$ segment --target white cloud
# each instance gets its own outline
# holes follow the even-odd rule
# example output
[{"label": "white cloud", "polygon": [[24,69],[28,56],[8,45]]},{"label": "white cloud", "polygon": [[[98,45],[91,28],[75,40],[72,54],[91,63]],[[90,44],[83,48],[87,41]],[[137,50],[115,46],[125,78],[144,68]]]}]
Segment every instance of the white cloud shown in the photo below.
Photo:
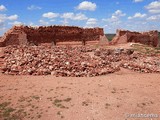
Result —
[{"label": "white cloud", "polygon": [[59,16],[59,13],[47,12],[49,13],[44,13],[42,16],[49,19],[55,18]]},{"label": "white cloud", "polygon": [[120,19],[116,16],[112,15],[111,18],[108,19],[109,22],[118,22],[119,20]]},{"label": "white cloud", "polygon": [[112,24],[117,24],[121,23],[120,18],[125,16],[127,15],[120,10],[118,10],[116,11],[112,14],[111,18],[106,19],[102,19],[102,21],[109,22],[114,23]]},{"label": "white cloud", "polygon": [[63,19],[65,20],[59,21],[64,25],[68,25],[69,23],[67,19]]},{"label": "white cloud", "polygon": [[149,10],[150,13],[155,14],[160,13],[160,9],[153,9]]},{"label": "white cloud", "polygon": [[34,23],[33,22],[29,22],[28,26],[29,25],[30,26],[34,26]]},{"label": "white cloud", "polygon": [[149,12],[153,14],[160,13],[160,1],[153,1],[155,2],[151,2],[149,5],[145,6],[146,10],[147,8]]},{"label": "white cloud", "polygon": [[122,18],[127,15],[120,10],[116,10],[111,16],[112,17],[105,19],[103,19],[101,20],[105,22],[104,29],[106,31],[108,32],[106,33],[115,33],[116,29],[121,29],[122,28],[122,24],[124,28],[124,24],[122,20],[120,19]]},{"label": "white cloud", "polygon": [[38,10],[43,9],[41,7],[33,5],[30,6],[26,8],[29,10]]},{"label": "white cloud", "polygon": [[15,14],[15,15],[8,16],[7,19],[10,20],[17,20],[18,19],[18,15]]},{"label": "white cloud", "polygon": [[96,3],[93,3],[88,1],[84,1],[80,3],[77,7],[78,10],[84,10],[95,11],[97,7]]},{"label": "white cloud", "polygon": [[7,16],[6,14],[0,14],[0,21],[4,21],[4,22],[8,20],[13,21],[13,20],[17,20],[18,19],[18,15],[14,14],[16,15]]},{"label": "white cloud", "polygon": [[19,26],[17,25],[22,25],[24,23],[17,21],[15,21],[8,24]]},{"label": "white cloud", "polygon": [[0,14],[0,21],[2,22],[3,21],[4,22],[5,21],[7,17],[6,14]]},{"label": "white cloud", "polygon": [[42,25],[49,25],[49,22],[47,22],[43,20],[39,20],[39,23]]},{"label": "white cloud", "polygon": [[4,5],[0,5],[0,11],[4,11],[7,10],[5,6]]},{"label": "white cloud", "polygon": [[68,13],[64,13],[61,17],[61,18],[75,20],[81,20],[79,21],[83,20],[87,20],[88,19],[86,15],[81,13],[73,14],[75,13],[69,12]]},{"label": "white cloud", "polygon": [[50,22],[54,22],[55,20],[56,19],[51,19]]},{"label": "white cloud", "polygon": [[146,17],[146,14],[136,13],[135,14],[133,17],[136,18],[142,18]]},{"label": "white cloud", "polygon": [[116,10],[118,11],[114,11],[116,12],[111,15],[114,16],[118,16],[120,17],[123,16],[127,15],[120,10]]},{"label": "white cloud", "polygon": [[89,18],[85,17],[87,16],[81,13],[78,13],[77,15],[76,13],[73,19],[74,20],[85,20]]},{"label": "white cloud", "polygon": [[2,27],[0,23],[0,36],[4,35],[3,34],[7,29],[3,24]]},{"label": "white cloud", "polygon": [[156,1],[152,2],[147,6],[145,7],[148,9],[159,9],[160,7],[160,1]]},{"label": "white cloud", "polygon": [[[6,30],[8,24],[13,25],[21,23],[15,20],[19,19],[18,18],[18,15],[14,14],[16,15],[11,15],[9,16],[5,14],[0,14],[0,34],[3,34]],[[14,22],[9,22],[12,21]]]},{"label": "white cloud", "polygon": [[149,21],[160,21],[160,15],[153,15],[155,16],[151,16],[146,19]]},{"label": "white cloud", "polygon": [[97,23],[97,19],[93,18],[89,18],[86,23],[86,25],[96,25]]},{"label": "white cloud", "polygon": [[[36,27],[35,28],[39,26],[33,23],[34,22],[30,22],[25,25],[27,25],[32,27]],[[24,24],[24,23],[23,22],[23,24]]]},{"label": "white cloud", "polygon": [[137,13],[136,12],[134,16],[129,16],[128,19],[141,18],[143,18],[147,16],[146,14]]},{"label": "white cloud", "polygon": [[69,24],[69,20],[73,20],[78,21],[87,20],[88,19],[86,15],[81,13],[77,13],[77,14],[70,12],[66,13],[64,13],[61,15],[62,16],[60,17],[65,19],[59,22],[62,22],[63,25],[68,25]]},{"label": "white cloud", "polygon": [[134,0],[135,3],[144,1],[142,0]]},{"label": "white cloud", "polygon": [[3,20],[0,19],[0,24],[3,23]]},{"label": "white cloud", "polygon": [[93,18],[89,18],[86,23],[86,26],[84,27],[91,28],[92,28],[96,26],[98,21],[97,19]]},{"label": "white cloud", "polygon": [[66,13],[62,13],[64,14],[60,17],[66,19],[70,19],[74,18],[74,13],[70,12]]},{"label": "white cloud", "polygon": [[134,18],[130,16],[128,18],[129,20]]},{"label": "white cloud", "polygon": [[5,24],[5,22],[4,21],[0,19],[0,28],[2,28]]}]

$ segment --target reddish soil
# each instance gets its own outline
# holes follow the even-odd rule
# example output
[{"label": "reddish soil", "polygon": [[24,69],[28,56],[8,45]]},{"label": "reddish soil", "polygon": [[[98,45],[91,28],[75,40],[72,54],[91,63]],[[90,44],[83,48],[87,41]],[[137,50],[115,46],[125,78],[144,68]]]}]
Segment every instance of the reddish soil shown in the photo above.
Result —
[{"label": "reddish soil", "polygon": [[[160,74],[145,74],[133,72],[123,69],[119,72],[100,77],[68,78],[63,77],[43,76],[20,76],[0,75],[0,120],[6,119],[9,120],[13,119],[18,120],[18,119],[27,120],[78,120],[137,120],[137,118],[127,118],[125,114],[132,114],[136,113],[143,114],[159,114],[160,108],[160,88],[159,90],[160,82]],[[142,119],[149,120],[149,119],[142,118]],[[158,120],[158,118],[153,119]]]},{"label": "reddish soil", "polygon": [[[48,76],[16,76],[0,74],[0,120],[139,120],[140,118],[128,118],[127,115],[130,114],[155,114],[159,115],[159,118],[153,118],[153,120],[160,120],[160,89],[159,90],[160,82],[160,74],[140,73],[121,68],[120,72],[117,72],[103,76],[97,77],[55,77],[50,75]],[[110,46],[111,48],[120,47],[126,48],[130,48],[130,44],[123,44],[125,45]],[[147,120],[151,120],[151,118],[141,118]],[[0,65],[4,62],[0,60]]]}]

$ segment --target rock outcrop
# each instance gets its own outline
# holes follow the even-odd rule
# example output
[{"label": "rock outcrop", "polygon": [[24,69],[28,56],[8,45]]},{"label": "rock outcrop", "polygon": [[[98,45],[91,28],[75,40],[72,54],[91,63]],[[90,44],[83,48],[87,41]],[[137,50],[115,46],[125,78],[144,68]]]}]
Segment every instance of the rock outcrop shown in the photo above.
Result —
[{"label": "rock outcrop", "polygon": [[126,30],[117,30],[116,35],[113,39],[110,44],[114,44],[112,45],[117,44],[131,42],[139,43],[149,45],[155,47],[159,46],[158,45],[158,41],[159,43],[158,38],[158,31],[141,32],[133,32]]},{"label": "rock outcrop", "polygon": [[20,26],[15,26],[12,28],[4,34],[4,35],[0,40],[0,46],[17,45],[24,45],[31,44],[38,45],[44,43],[50,43],[55,45],[61,43],[67,42],[71,42],[83,44],[86,45],[84,44],[97,43],[100,41],[100,36],[104,36],[104,33],[102,28],[83,28],[71,26],[42,26],[38,27]]}]

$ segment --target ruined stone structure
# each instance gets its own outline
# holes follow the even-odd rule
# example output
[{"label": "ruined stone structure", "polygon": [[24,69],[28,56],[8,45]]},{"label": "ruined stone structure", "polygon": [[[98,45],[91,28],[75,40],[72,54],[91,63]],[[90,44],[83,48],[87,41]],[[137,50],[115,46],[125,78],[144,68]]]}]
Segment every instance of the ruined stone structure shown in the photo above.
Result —
[{"label": "ruined stone structure", "polygon": [[71,26],[47,26],[49,27],[43,26],[38,27],[20,26],[15,26],[5,33],[3,37],[1,37],[0,42],[0,46],[17,45],[24,45],[31,44],[38,45],[44,43],[50,43],[55,45],[61,43],[67,42],[68,43],[76,43],[83,44],[98,43],[100,40],[100,36],[104,36],[104,33],[102,28],[83,28]]},{"label": "ruined stone structure", "polygon": [[116,35],[113,39],[110,44],[117,44],[131,42],[139,43],[149,45],[156,47],[158,46],[158,31],[141,32],[133,32],[126,30],[117,30]]}]

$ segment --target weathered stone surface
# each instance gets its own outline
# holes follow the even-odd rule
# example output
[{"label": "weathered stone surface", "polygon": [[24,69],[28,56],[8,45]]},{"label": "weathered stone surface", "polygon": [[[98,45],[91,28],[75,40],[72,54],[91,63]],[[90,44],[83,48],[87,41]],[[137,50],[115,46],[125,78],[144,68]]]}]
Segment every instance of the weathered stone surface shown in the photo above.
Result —
[{"label": "weathered stone surface", "polygon": [[[97,43],[103,38],[104,40],[104,34],[103,29],[101,28],[83,28],[71,26],[43,26],[37,27],[19,26],[14,26],[14,27],[7,31],[4,35],[0,40],[0,47],[2,47],[10,45],[28,45],[26,44],[35,45],[39,45],[44,43],[48,43],[54,45],[61,43],[64,43],[69,44],[70,42],[74,44],[78,44],[78,43],[86,45],[84,44]],[[103,37],[99,37],[102,36],[103,36]]]},{"label": "weathered stone surface", "polygon": [[83,77],[88,76],[90,77],[103,75],[116,72],[120,70],[121,67],[132,70],[140,72],[144,72],[149,73],[155,72],[159,73],[160,71],[160,56],[145,55],[143,54],[134,52],[134,50],[130,49],[125,49],[121,48],[115,49],[109,49],[99,48],[97,49],[89,47],[81,46],[72,47],[70,46],[58,46],[54,47],[50,46],[45,46],[41,45],[43,46],[9,46],[5,48],[4,53],[4,63],[2,67],[2,70],[4,74],[18,75],[50,75],[68,77]]},{"label": "weathered stone surface", "polygon": [[139,43],[149,45],[156,47],[158,46],[158,31],[141,32],[133,32],[126,30],[117,30],[116,35],[110,43],[111,44],[117,44],[131,42]]}]

